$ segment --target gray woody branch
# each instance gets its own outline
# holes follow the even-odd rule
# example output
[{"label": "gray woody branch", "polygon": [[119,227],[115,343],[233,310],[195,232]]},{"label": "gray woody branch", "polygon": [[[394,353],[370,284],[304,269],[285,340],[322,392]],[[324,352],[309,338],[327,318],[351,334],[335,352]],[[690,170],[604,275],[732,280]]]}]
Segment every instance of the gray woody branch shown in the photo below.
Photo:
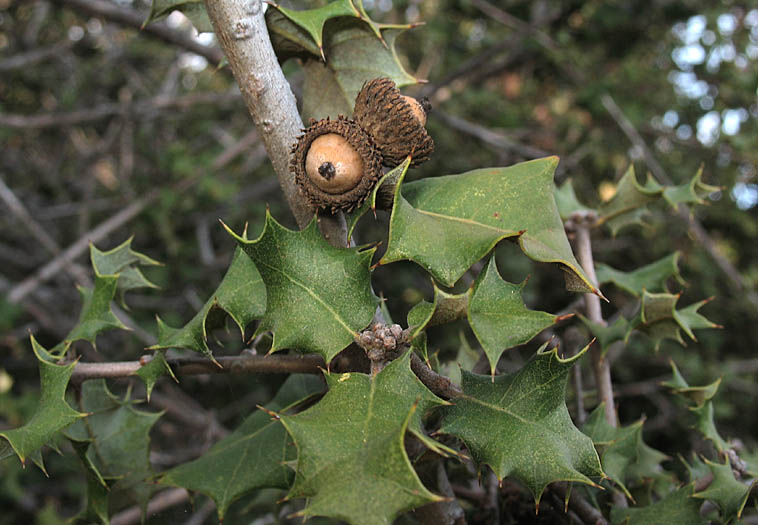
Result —
[{"label": "gray woody branch", "polygon": [[[294,95],[280,67],[271,43],[264,16],[262,0],[205,0],[205,5],[216,35],[228,61],[256,127],[261,136],[278,178],[286,200],[301,229],[313,219],[315,210],[308,204],[299,191],[289,167],[290,151],[302,129],[302,122],[298,112]],[[346,241],[346,229],[343,215],[329,216],[319,216],[319,225],[323,235],[333,245],[344,246]]]}]

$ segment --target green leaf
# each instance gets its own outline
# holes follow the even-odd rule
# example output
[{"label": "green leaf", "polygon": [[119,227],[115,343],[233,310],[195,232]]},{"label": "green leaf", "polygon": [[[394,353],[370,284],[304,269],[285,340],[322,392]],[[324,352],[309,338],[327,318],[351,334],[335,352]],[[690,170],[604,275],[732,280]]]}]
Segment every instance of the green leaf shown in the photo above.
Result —
[{"label": "green leaf", "polygon": [[[160,476],[159,483],[181,487],[210,496],[216,504],[219,520],[223,520],[230,504],[249,492],[263,488],[289,488],[294,474],[283,462],[295,459],[295,450],[284,427],[263,410],[256,410],[232,433],[217,443],[200,458],[173,468]],[[274,399],[265,406],[269,411],[285,411],[299,404],[306,398],[321,390],[324,385],[318,377],[310,375],[291,375],[282,386]]]},{"label": "green leaf", "polygon": [[206,11],[202,0],[152,0],[151,10],[143,25],[144,26],[152,22],[158,21],[164,18],[174,11],[179,11],[190,19],[190,20],[199,33],[208,32],[213,32],[213,27]]},{"label": "green leaf", "polygon": [[693,330],[707,328],[721,328],[721,326],[711,322],[696,311],[711,300],[706,300],[695,303],[683,309],[677,310],[676,307],[680,294],[658,293],[652,293],[643,289],[640,314],[629,323],[627,338],[634,328],[649,336],[654,342],[657,352],[663,339],[672,339],[685,346],[684,340],[680,334],[683,330],[692,340],[696,340]]},{"label": "green leaf", "polygon": [[637,483],[644,477],[654,476],[660,473],[660,464],[667,456],[647,446],[642,439],[643,420],[624,427],[616,428],[607,423],[604,412],[604,404],[600,404],[589,416],[581,431],[591,437],[599,451],[603,470],[610,479],[618,485],[628,498],[634,499],[626,486],[631,482]]},{"label": "green leaf", "polygon": [[373,27],[358,19],[342,17],[329,22],[324,40],[324,52],[327,58],[326,64],[320,60],[307,60],[303,65],[304,72],[302,117],[305,122],[314,119],[318,120],[328,117],[335,118],[339,115],[352,116],[356,97],[365,82],[376,78],[385,77],[392,79],[399,88],[419,82],[404,69],[395,50],[396,37],[410,26],[393,26],[384,28],[381,32],[384,41],[378,39]]},{"label": "green leaf", "polygon": [[450,294],[438,288],[434,282],[432,282],[434,293],[433,303],[425,301],[416,304],[409,312],[407,318],[408,327],[412,329],[410,333],[410,338],[414,339],[429,326],[434,326],[447,323],[466,316],[467,308],[469,304],[470,290],[462,294]]},{"label": "green leaf", "polygon": [[123,307],[128,309],[123,296],[128,291],[141,288],[157,288],[157,286],[146,278],[137,266],[153,266],[160,265],[160,263],[145,255],[131,249],[133,237],[129,237],[125,242],[113,249],[105,252],[99,250],[94,245],[90,243],[90,255],[92,266],[96,275],[118,275],[117,294],[119,302]]},{"label": "green leaf", "polygon": [[42,468],[40,449],[51,440],[63,429],[78,419],[86,416],[87,414],[78,412],[69,406],[64,399],[66,388],[76,363],[71,363],[65,366],[61,366],[50,361],[50,354],[31,336],[31,345],[37,359],[40,375],[41,394],[36,410],[30,420],[20,427],[15,429],[0,431],[0,436],[7,441],[0,441],[0,459],[15,453],[24,465],[27,459],[36,455],[38,465]]},{"label": "green leaf", "polygon": [[529,341],[542,331],[559,320],[559,317],[545,312],[530,310],[523,304],[522,291],[527,281],[517,284],[508,283],[499,276],[494,256],[492,257],[484,271],[480,273],[474,285],[471,298],[468,302],[468,320],[489,361],[493,376],[498,360],[504,351]]},{"label": "green leaf", "polygon": [[623,227],[633,224],[641,224],[641,219],[645,211],[644,206],[660,198],[663,188],[648,174],[645,184],[643,185],[638,182],[635,175],[633,166],[631,164],[619,183],[615,195],[607,202],[602,204],[599,210],[600,214],[599,224],[606,223],[615,237]]},{"label": "green leaf", "polygon": [[704,204],[707,196],[722,189],[721,187],[706,184],[702,182],[703,166],[701,165],[694,177],[688,182],[678,186],[674,186],[666,187],[663,192],[664,199],[675,209],[681,204]]},{"label": "green leaf", "polygon": [[110,392],[104,380],[100,379],[83,382],[79,408],[89,413],[86,420],[74,425],[67,432],[68,437],[77,441],[90,441],[86,454],[103,479],[111,481],[110,488],[111,494],[118,493],[140,505],[144,514],[149,499],[156,486],[145,481],[154,474],[149,461],[150,441],[150,430],[162,414],[135,410],[133,401],[120,399]]},{"label": "green leaf", "polygon": [[87,455],[87,450],[89,445],[87,441],[78,442],[80,441],[71,440],[72,445],[84,467],[86,476],[87,486],[85,502],[85,508],[77,515],[72,518],[73,523],[99,523],[102,525],[107,525],[110,523],[108,510],[109,502],[109,490],[107,484],[98,470]]},{"label": "green leaf", "polygon": [[603,476],[600,461],[590,438],[578,430],[572,422],[565,403],[565,390],[570,369],[587,349],[568,359],[560,359],[556,349],[548,350],[544,346],[516,374],[491,377],[476,375],[462,370],[464,395],[455,398],[453,406],[444,408],[441,432],[454,435],[462,439],[477,463],[489,465],[500,480],[509,475],[521,480],[532,492],[537,504],[547,484],[556,481],[574,481],[595,485],[589,478]]},{"label": "green leaf", "polygon": [[425,489],[411,465],[403,447],[406,428],[414,432],[417,419],[427,410],[444,403],[425,388],[410,370],[407,352],[405,357],[392,362],[374,377],[359,373],[326,374],[329,391],[319,403],[295,416],[282,415],[281,419],[297,446],[298,457],[295,481],[287,498],[308,497],[306,507],[297,514],[304,517],[325,516],[363,524],[390,524],[397,515],[407,510],[442,499]]},{"label": "green leaf", "polygon": [[357,17],[359,14],[353,5],[351,0],[337,0],[323,6],[312,9],[304,10],[296,10],[288,9],[276,4],[270,4],[276,9],[293,22],[309,34],[318,47],[323,60],[326,61],[323,50],[323,36],[324,26],[329,19],[344,16],[348,16]]},{"label": "green leaf", "polygon": [[372,320],[378,301],[371,288],[369,267],[374,251],[333,247],[323,239],[314,220],[305,229],[296,232],[283,227],[267,212],[264,229],[258,239],[250,241],[231,232],[242,249],[256,264],[266,288],[267,302],[265,314],[255,334],[273,331],[272,352],[286,348],[322,355],[327,363],[338,353],[352,342],[360,330],[366,327]]},{"label": "green leaf", "polygon": [[721,378],[705,386],[690,386],[681,374],[673,360],[670,360],[670,365],[672,369],[672,379],[668,381],[661,383],[661,385],[668,388],[674,392],[693,402],[698,406],[702,406],[707,401],[713,398],[718,390],[721,380]]},{"label": "green leaf", "polygon": [[678,261],[681,255],[679,251],[674,253],[659,260],[630,272],[620,271],[602,263],[596,264],[596,269],[598,284],[611,282],[620,288],[637,297],[641,297],[644,289],[650,292],[667,292],[666,282],[669,277],[673,277],[681,284],[685,284],[678,270]]},{"label": "green leaf", "polygon": [[139,376],[145,384],[147,400],[149,401],[151,396],[152,391],[158,379],[163,376],[170,376],[174,381],[179,382],[165,358],[165,351],[159,349],[152,357],[149,363],[139,368],[134,374]]},{"label": "green leaf", "polygon": [[672,492],[656,503],[644,507],[632,508],[612,507],[611,512],[611,525],[670,525],[674,524],[703,525],[709,523],[701,517],[699,511],[701,502],[693,497],[693,485],[690,484]]},{"label": "green leaf", "polygon": [[101,332],[114,329],[129,329],[113,314],[111,303],[117,290],[119,275],[100,275],[96,273],[95,277],[94,288],[79,286],[78,290],[82,298],[83,305],[77,323],[61,343],[54,348],[52,352],[65,353],[72,343],[78,340],[88,340],[96,349],[96,336]]},{"label": "green leaf", "polygon": [[224,312],[230,316],[240,330],[242,337],[247,324],[254,320],[262,318],[266,307],[266,290],[258,270],[252,260],[238,247],[235,251],[229,267],[219,286],[200,311],[186,324],[181,328],[171,328],[158,317],[158,343],[149,348],[153,350],[172,348],[183,348],[192,350],[213,359],[212,353],[207,344],[208,333],[214,329],[224,326],[225,318]]},{"label": "green leaf", "polygon": [[368,197],[364,201],[361,206],[346,216],[346,220],[348,228],[348,239],[352,239],[353,232],[358,222],[370,209],[376,218],[377,197],[380,189],[383,185],[395,185],[402,179],[410,166],[411,158],[409,157],[402,163],[383,175],[374,187]]},{"label": "green leaf", "polygon": [[690,407],[690,410],[695,414],[696,420],[695,427],[707,440],[711,441],[719,452],[725,452],[729,447],[725,440],[721,437],[716,427],[714,419],[714,409],[712,401],[708,401],[701,406]]},{"label": "green leaf", "polygon": [[592,321],[578,313],[579,318],[597,340],[598,343],[601,347],[602,353],[604,356],[614,342],[626,340],[625,339],[629,330],[629,323],[625,318],[621,316],[610,326]]},{"label": "green leaf", "polygon": [[273,47],[280,63],[284,62],[290,58],[297,57],[307,59],[320,58],[322,51],[316,44],[308,33],[304,29],[293,22],[280,11],[276,9],[267,9],[265,16],[266,23]]},{"label": "green leaf", "polygon": [[580,212],[598,212],[582,204],[578,199],[575,193],[572,180],[568,179],[559,187],[554,190],[554,195],[558,211],[562,220],[568,220],[573,213]]},{"label": "green leaf", "polygon": [[558,161],[555,156],[514,165],[507,168],[492,168],[476,170],[463,174],[422,179],[405,185],[398,183],[391,218],[387,250],[379,264],[386,264],[400,260],[414,260],[444,284],[450,287],[465,273],[472,264],[486,255],[502,238],[516,237],[526,255],[537,261],[559,263],[573,279],[575,291],[588,291],[599,293],[586,276],[573,255],[554,201],[552,177]]},{"label": "green leaf", "polygon": [[705,462],[713,475],[713,481],[706,489],[694,494],[693,497],[711,500],[718,505],[723,521],[728,523],[735,519],[740,519],[750,493],[756,480],[752,480],[749,484],[745,484],[735,479],[729,460],[722,464],[710,461],[706,457]]}]

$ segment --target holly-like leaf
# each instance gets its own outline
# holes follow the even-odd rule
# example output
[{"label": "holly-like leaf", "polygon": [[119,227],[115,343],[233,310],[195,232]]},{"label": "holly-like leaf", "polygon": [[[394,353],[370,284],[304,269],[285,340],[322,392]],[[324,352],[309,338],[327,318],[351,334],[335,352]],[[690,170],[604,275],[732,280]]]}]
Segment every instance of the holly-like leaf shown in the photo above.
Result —
[{"label": "holly-like leaf", "polygon": [[[604,413],[604,404],[600,404],[589,416],[581,431],[591,437],[599,451],[603,470],[610,479],[618,485],[628,498],[633,499],[627,487],[628,482],[638,482],[644,475],[657,474],[660,470],[659,462],[668,457],[652,449],[643,442],[642,435],[643,420],[627,426],[616,428],[607,423]],[[638,471],[649,468],[652,472],[643,474]],[[639,464],[645,460],[646,465]]]},{"label": "holly-like leaf", "polygon": [[152,5],[148,17],[143,24],[143,26],[162,19],[169,15],[172,11],[179,11],[187,17],[192,23],[199,33],[208,32],[213,32],[214,29],[206,11],[202,0],[152,0]]},{"label": "holly-like leaf", "polygon": [[111,307],[111,303],[117,290],[119,275],[100,275],[96,273],[93,288],[79,286],[78,289],[83,303],[77,324],[72,329],[62,342],[52,350],[56,353],[65,353],[72,343],[78,340],[88,340],[96,349],[96,336],[101,332],[114,329],[128,329],[114,314]]},{"label": "holly-like leaf", "polygon": [[620,271],[602,263],[596,264],[597,279],[599,284],[611,282],[620,288],[637,297],[641,297],[644,289],[650,292],[667,292],[666,282],[668,278],[673,277],[682,285],[684,282],[679,272],[678,261],[681,255],[678,251],[659,260],[630,272]]},{"label": "holly-like leaf", "polygon": [[69,438],[80,442],[89,441],[86,456],[103,479],[111,481],[110,490],[111,494],[118,492],[141,506],[143,514],[150,496],[155,489],[154,485],[144,481],[154,474],[149,461],[150,441],[150,430],[163,413],[147,412],[135,409],[133,401],[120,399],[110,392],[104,380],[90,380],[83,383],[80,401],[80,408],[88,413],[87,419],[71,427],[66,433]]},{"label": "holly-like leaf", "polygon": [[611,510],[611,525],[669,525],[676,524],[699,525],[705,525],[709,523],[701,517],[699,512],[701,501],[693,497],[693,485],[689,484],[672,492],[656,503],[643,507],[633,507],[625,508],[614,506]]},{"label": "holly-like leaf", "polygon": [[408,327],[411,328],[410,334],[410,338],[413,339],[426,329],[427,327],[447,323],[466,316],[467,308],[469,304],[470,290],[462,294],[450,294],[438,288],[433,281],[434,298],[432,302],[423,301],[415,305],[409,312],[407,318]]},{"label": "holly-like leaf", "polygon": [[398,183],[391,218],[387,250],[379,264],[386,264],[400,260],[413,260],[424,268],[443,284],[451,286],[465,273],[472,264],[486,255],[503,238],[516,237],[525,254],[536,261],[559,263],[571,279],[572,290],[599,293],[586,276],[573,255],[555,204],[552,179],[558,160],[556,156],[517,164],[507,168],[487,168],[456,175],[427,178],[407,184]]},{"label": "holly-like leaf", "polygon": [[372,320],[378,300],[371,290],[369,265],[375,249],[364,250],[332,247],[323,239],[314,220],[305,229],[296,232],[283,227],[267,212],[264,229],[258,239],[250,241],[231,232],[244,252],[252,259],[259,271],[266,288],[267,303],[265,314],[255,334],[273,331],[272,352],[286,348],[322,355],[327,363],[338,353],[352,342],[360,330],[364,329]]},{"label": "holly-like leaf", "polygon": [[63,366],[51,362],[50,354],[31,336],[31,344],[38,363],[40,375],[41,393],[37,408],[31,419],[19,428],[0,431],[0,436],[6,440],[0,442],[0,459],[15,453],[24,465],[28,458],[36,456],[38,465],[42,468],[40,449],[54,438],[61,430],[88,414],[79,412],[70,407],[64,400],[66,388],[76,363]]},{"label": "holly-like leaf", "polygon": [[384,41],[378,39],[372,26],[359,19],[342,17],[332,21],[328,26],[324,41],[324,52],[327,58],[326,63],[320,60],[307,60],[303,66],[304,73],[302,118],[307,123],[311,118],[318,120],[328,117],[335,118],[339,115],[352,116],[356,97],[365,82],[377,78],[386,77],[391,79],[400,87],[417,83],[418,79],[409,74],[402,66],[395,50],[395,42],[397,37],[410,26],[386,26],[380,31]]},{"label": "holly-like leaf", "polygon": [[675,210],[679,204],[704,204],[707,196],[722,189],[721,187],[702,183],[703,166],[701,165],[694,177],[688,182],[678,186],[674,186],[666,187],[663,192],[663,197]]},{"label": "holly-like leaf", "polygon": [[167,376],[171,377],[174,381],[179,382],[166,360],[164,350],[158,350],[152,357],[149,363],[139,368],[134,374],[139,376],[145,384],[147,400],[149,401],[155,384],[160,377]]},{"label": "holly-like leaf", "polygon": [[705,462],[713,476],[713,480],[707,488],[693,495],[693,497],[711,500],[718,505],[724,523],[728,523],[735,519],[740,519],[749,495],[756,480],[752,480],[749,484],[740,483],[735,477],[728,459],[724,464],[710,461],[706,457]]},{"label": "holly-like leaf", "polygon": [[[160,476],[159,483],[181,487],[210,496],[216,504],[219,520],[223,520],[230,504],[249,492],[263,488],[289,488],[294,474],[283,462],[295,460],[295,449],[284,427],[263,410],[257,410],[251,415],[232,433],[217,443],[200,458],[173,468]],[[282,386],[274,399],[266,405],[267,410],[284,412],[300,403],[306,398],[321,390],[323,385],[319,377],[308,375],[291,375]]]},{"label": "holly-like leaf", "polygon": [[556,203],[561,219],[566,220],[570,218],[573,213],[580,212],[584,213],[591,212],[598,212],[586,206],[579,201],[576,195],[571,178],[567,179],[562,185],[554,190],[554,195]]},{"label": "holly-like leaf", "polygon": [[618,341],[623,341],[627,336],[629,329],[629,323],[624,317],[619,316],[613,324],[609,326],[596,322],[590,320],[579,313],[578,317],[596,339],[601,348],[603,355],[607,352],[612,344]]},{"label": "holly-like leaf", "polygon": [[326,61],[323,51],[323,36],[324,26],[329,19],[344,16],[358,17],[359,15],[351,0],[337,0],[320,7],[306,10],[298,10],[288,9],[277,4],[271,5],[294,23],[308,33],[319,48],[322,59]]},{"label": "holly-like leaf", "polygon": [[90,243],[90,256],[92,265],[96,273],[102,275],[110,275],[119,274],[118,288],[121,293],[138,288],[156,288],[157,286],[148,280],[140,271],[139,266],[161,266],[159,262],[131,248],[132,236],[122,244],[108,251],[101,251]]},{"label": "holly-like leaf", "polygon": [[492,257],[487,266],[479,275],[474,285],[471,297],[468,303],[468,320],[489,361],[493,376],[498,360],[504,351],[529,341],[543,330],[557,322],[559,317],[545,312],[530,310],[523,304],[522,291],[527,281],[517,284],[509,283],[501,278],[496,267],[495,258]]},{"label": "holly-like leaf", "polygon": [[375,218],[376,216],[377,199],[380,189],[385,185],[390,188],[401,180],[410,165],[411,159],[409,156],[407,159],[381,177],[361,206],[347,215],[346,220],[348,228],[348,239],[352,239],[353,232],[358,222],[369,210],[373,211]]},{"label": "holly-like leaf", "polygon": [[711,322],[697,311],[710,300],[701,301],[679,310],[675,309],[681,294],[653,293],[643,289],[640,314],[628,324],[627,339],[634,329],[646,334],[654,341],[656,352],[664,339],[672,339],[685,346],[681,333],[683,330],[692,340],[696,340],[693,330],[707,328],[721,328],[721,326]]},{"label": "holly-like leaf", "polygon": [[281,419],[297,446],[298,457],[295,481],[287,498],[308,497],[306,507],[297,514],[304,517],[325,516],[363,524],[390,524],[397,515],[407,510],[442,499],[426,489],[411,466],[404,447],[405,429],[414,431],[415,421],[427,410],[444,403],[425,388],[410,370],[408,356],[391,363],[376,375],[370,376],[360,373],[326,374],[329,391],[319,403],[295,416],[282,415]]},{"label": "holly-like leaf", "polygon": [[212,353],[207,344],[208,333],[212,330],[223,326],[227,313],[238,327],[243,337],[245,328],[251,321],[262,318],[266,307],[266,290],[258,270],[252,260],[237,247],[229,267],[219,286],[200,311],[183,328],[172,328],[158,317],[158,343],[150,348],[154,350],[172,348],[183,348],[192,350],[213,359]]},{"label": "holly-like leaf", "polygon": [[701,406],[689,407],[696,417],[695,427],[703,436],[707,440],[711,441],[718,451],[723,453],[729,448],[728,444],[720,435],[716,427],[714,419],[714,409],[712,401],[708,401]]},{"label": "holly-like leaf", "polygon": [[721,380],[721,378],[705,386],[690,386],[678,369],[673,360],[670,360],[670,365],[672,369],[672,379],[668,381],[661,383],[661,385],[670,389],[675,393],[680,395],[693,402],[698,406],[702,406],[707,401],[713,398],[718,390]]},{"label": "holly-like leaf", "polygon": [[641,224],[641,218],[646,211],[644,206],[660,198],[663,188],[648,174],[645,185],[638,183],[632,164],[628,169],[618,184],[615,195],[607,202],[601,205],[599,210],[600,214],[599,224],[606,223],[615,237],[623,227],[633,224]]},{"label": "holly-like leaf", "polygon": [[87,450],[89,445],[87,441],[79,442],[71,439],[71,443],[85,470],[87,484],[87,488],[84,509],[77,515],[72,518],[72,523],[98,523],[102,525],[107,525],[110,523],[108,510],[109,502],[109,489],[107,484],[101,474],[91,460],[87,455]]},{"label": "holly-like leaf", "polygon": [[509,475],[521,480],[532,492],[537,504],[547,484],[556,481],[574,481],[595,485],[590,477],[603,476],[599,459],[591,439],[576,428],[572,422],[565,403],[565,390],[571,368],[588,348],[567,359],[560,359],[556,349],[547,350],[545,345],[516,374],[491,377],[476,375],[462,370],[464,395],[455,398],[453,406],[444,408],[441,432],[457,436],[463,441],[477,463],[489,465],[500,480]]}]

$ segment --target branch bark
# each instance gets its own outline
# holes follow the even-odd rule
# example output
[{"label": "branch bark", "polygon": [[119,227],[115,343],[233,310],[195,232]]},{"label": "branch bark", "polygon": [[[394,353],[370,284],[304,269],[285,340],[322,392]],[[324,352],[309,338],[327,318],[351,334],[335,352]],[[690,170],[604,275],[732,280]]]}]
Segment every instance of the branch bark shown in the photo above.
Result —
[{"label": "branch bark", "polygon": [[[166,360],[176,375],[194,375],[227,373],[232,374],[265,373],[297,373],[318,374],[327,367],[321,356],[311,355],[300,356],[296,355],[268,356],[248,355],[250,356],[221,356],[217,358],[221,368],[208,359],[198,357],[178,358]],[[95,363],[81,362],[77,363],[72,374],[71,381],[75,383],[98,378],[116,378],[134,375],[143,366],[138,360],[127,362],[109,362]]]},{"label": "branch bark", "polygon": [[[302,129],[302,123],[297,109],[295,97],[280,67],[272,46],[265,21],[262,0],[205,0],[205,6],[220,44],[223,49],[250,113],[264,143],[278,178],[287,203],[300,227],[304,227],[313,219],[315,210],[310,206],[299,191],[289,167],[290,151]],[[340,214],[334,216],[326,215],[319,217],[319,226],[326,239],[335,246],[345,246],[347,239],[347,231],[344,217]]]}]

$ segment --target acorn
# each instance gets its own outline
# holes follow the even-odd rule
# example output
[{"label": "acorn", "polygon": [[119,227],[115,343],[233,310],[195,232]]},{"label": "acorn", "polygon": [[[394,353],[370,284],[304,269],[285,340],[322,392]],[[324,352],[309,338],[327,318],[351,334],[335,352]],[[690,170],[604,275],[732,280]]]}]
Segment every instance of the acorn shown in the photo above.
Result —
[{"label": "acorn", "polygon": [[293,148],[290,166],[295,175],[295,180],[311,204],[319,209],[349,212],[361,205],[382,174],[381,163],[381,154],[373,138],[354,121],[341,116],[336,120],[325,119],[314,122],[306,129]]},{"label": "acorn", "polygon": [[429,159],[434,149],[434,142],[425,129],[426,116],[430,108],[428,102],[420,102],[414,98],[402,95],[390,78],[378,78],[365,83],[357,96],[353,117],[358,124],[373,137],[381,151],[384,166],[395,167],[404,161],[407,156],[412,155],[411,166],[417,166]]}]

